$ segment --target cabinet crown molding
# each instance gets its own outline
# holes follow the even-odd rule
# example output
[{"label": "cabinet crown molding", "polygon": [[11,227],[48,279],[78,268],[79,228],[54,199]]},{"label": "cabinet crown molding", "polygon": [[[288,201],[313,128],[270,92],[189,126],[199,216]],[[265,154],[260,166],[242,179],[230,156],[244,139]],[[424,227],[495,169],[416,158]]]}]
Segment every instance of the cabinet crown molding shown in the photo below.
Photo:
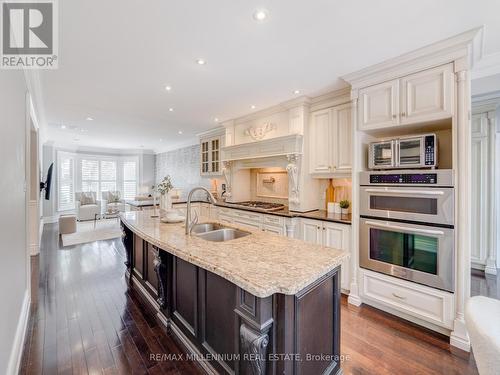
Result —
[{"label": "cabinet crown molding", "polygon": [[461,59],[468,59],[469,70],[482,55],[482,49],[483,27],[481,26],[432,44],[402,55],[340,77],[352,86],[353,89],[369,86],[423,70],[455,61]]},{"label": "cabinet crown molding", "polygon": [[302,135],[298,135],[297,134],[272,138],[260,141],[228,146],[222,148],[223,154],[223,161],[253,159],[280,156],[285,156],[289,154],[302,154],[302,149],[303,139]]},{"label": "cabinet crown molding", "polygon": [[224,135],[225,133],[225,127],[221,126],[219,126],[217,127],[212,129],[196,134],[197,137],[202,138],[206,138],[216,136]]}]

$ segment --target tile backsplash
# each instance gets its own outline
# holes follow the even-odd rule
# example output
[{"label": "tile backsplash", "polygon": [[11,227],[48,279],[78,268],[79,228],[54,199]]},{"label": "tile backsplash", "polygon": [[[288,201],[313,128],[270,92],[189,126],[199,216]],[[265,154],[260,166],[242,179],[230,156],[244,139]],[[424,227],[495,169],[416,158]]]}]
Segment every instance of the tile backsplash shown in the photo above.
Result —
[{"label": "tile backsplash", "polygon": [[[162,153],[156,155],[155,172],[155,179],[156,183],[160,182],[166,175],[170,175],[175,188],[181,189],[181,198],[185,199],[191,189],[198,186],[202,186],[211,189],[211,181],[215,178],[200,176],[200,145],[194,145],[179,149]],[[219,196],[221,191],[221,186],[224,179],[216,177]],[[201,191],[199,196],[204,196]]]},{"label": "tile backsplash", "polygon": [[[344,199],[346,199],[352,202],[352,180],[349,178],[335,178],[337,179],[332,179],[332,183],[334,187],[335,191],[335,201],[338,202]],[[322,179],[320,183],[321,185],[320,191],[322,192],[320,198],[319,205],[320,209],[326,209],[325,194],[326,189],[329,185],[329,179]]]}]

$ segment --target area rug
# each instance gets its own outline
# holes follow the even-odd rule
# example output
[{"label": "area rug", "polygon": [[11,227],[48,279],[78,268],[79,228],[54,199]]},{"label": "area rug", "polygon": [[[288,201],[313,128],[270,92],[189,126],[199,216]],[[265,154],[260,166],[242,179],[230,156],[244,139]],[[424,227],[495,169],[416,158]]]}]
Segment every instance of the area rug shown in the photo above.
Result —
[{"label": "area rug", "polygon": [[63,246],[71,246],[86,243],[102,240],[107,240],[120,237],[122,232],[117,219],[106,219],[102,220],[98,220],[94,229],[94,221],[77,222],[77,232],[70,234],[62,234],[62,240]]}]

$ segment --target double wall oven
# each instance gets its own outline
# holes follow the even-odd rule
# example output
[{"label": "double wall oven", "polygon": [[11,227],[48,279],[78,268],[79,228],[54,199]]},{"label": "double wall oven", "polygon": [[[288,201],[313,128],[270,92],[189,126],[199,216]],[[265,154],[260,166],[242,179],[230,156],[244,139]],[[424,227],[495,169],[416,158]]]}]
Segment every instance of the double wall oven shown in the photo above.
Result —
[{"label": "double wall oven", "polygon": [[360,180],[360,266],[369,269],[444,290],[453,291],[455,262],[454,249],[454,198],[453,175],[451,170],[404,170],[402,171],[382,171],[361,172]]}]

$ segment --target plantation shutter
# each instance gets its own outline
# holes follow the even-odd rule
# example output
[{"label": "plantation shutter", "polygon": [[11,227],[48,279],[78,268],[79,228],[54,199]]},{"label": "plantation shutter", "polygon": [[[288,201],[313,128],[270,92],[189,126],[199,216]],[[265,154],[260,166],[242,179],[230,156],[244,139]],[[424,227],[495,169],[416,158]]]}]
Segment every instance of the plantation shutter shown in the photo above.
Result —
[{"label": "plantation shutter", "polygon": [[101,184],[100,188],[101,192],[112,191],[116,191],[116,161],[101,161]]},{"label": "plantation shutter", "polygon": [[137,161],[125,161],[123,164],[123,198],[127,200],[133,200],[137,194]]},{"label": "plantation shutter", "polygon": [[99,160],[90,160],[82,159],[81,164],[82,192],[95,192],[99,196]]},{"label": "plantation shutter", "polygon": [[74,167],[74,158],[72,155],[64,154],[59,154],[59,159],[58,166],[59,164],[58,179],[58,210],[62,211],[74,209],[75,205],[75,198]]}]

